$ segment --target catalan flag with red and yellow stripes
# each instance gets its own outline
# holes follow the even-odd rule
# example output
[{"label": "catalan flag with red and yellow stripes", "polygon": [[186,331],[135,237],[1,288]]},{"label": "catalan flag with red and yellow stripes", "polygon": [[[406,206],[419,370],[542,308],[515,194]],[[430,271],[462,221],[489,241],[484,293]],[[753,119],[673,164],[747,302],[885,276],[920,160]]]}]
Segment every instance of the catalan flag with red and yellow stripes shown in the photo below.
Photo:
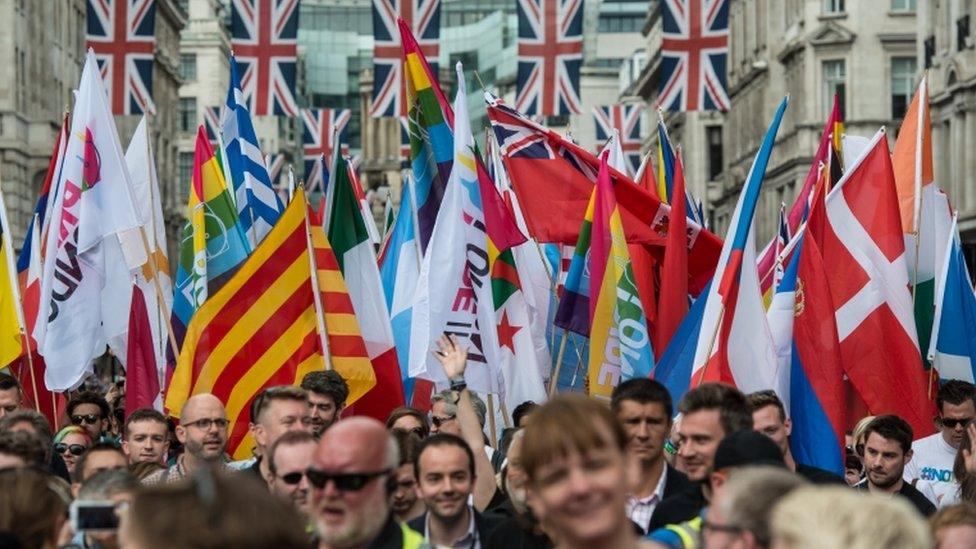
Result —
[{"label": "catalan flag with red and yellow stripes", "polygon": [[[255,443],[248,432],[250,401],[265,387],[297,384],[307,372],[324,368],[328,362],[349,383],[350,393],[347,404],[352,404],[375,385],[376,380],[347,289],[331,246],[322,230],[306,221],[307,210],[304,192],[298,189],[295,197],[271,231],[230,280],[198,309],[189,325],[177,366],[166,395],[166,407],[176,416],[189,395],[213,392],[224,404],[231,422],[227,450],[236,459],[248,458]],[[314,250],[314,259],[320,291],[328,349],[323,351],[317,327],[317,316],[311,276],[312,268],[309,250]]]}]

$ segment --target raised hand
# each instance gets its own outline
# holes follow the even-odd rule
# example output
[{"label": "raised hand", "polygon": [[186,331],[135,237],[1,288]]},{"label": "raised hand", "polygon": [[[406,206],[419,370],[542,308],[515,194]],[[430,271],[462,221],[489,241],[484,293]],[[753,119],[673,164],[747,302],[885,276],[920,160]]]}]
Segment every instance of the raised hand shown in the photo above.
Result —
[{"label": "raised hand", "polygon": [[448,336],[445,334],[440,337],[437,342],[438,349],[431,352],[442,365],[448,378],[463,377],[465,371],[468,352],[466,348],[462,347],[455,336]]}]

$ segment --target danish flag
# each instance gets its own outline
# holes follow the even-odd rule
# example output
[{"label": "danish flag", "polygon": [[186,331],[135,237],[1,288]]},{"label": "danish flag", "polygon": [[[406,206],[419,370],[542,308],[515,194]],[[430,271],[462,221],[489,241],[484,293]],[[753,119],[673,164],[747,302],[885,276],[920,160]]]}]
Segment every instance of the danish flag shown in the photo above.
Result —
[{"label": "danish flag", "polygon": [[609,106],[596,106],[593,110],[596,127],[596,137],[598,142],[603,142],[609,139],[616,129],[619,134],[621,148],[629,165],[630,173],[636,173],[641,161],[641,115],[643,108],[642,104],[634,103],[630,104],[617,104]]},{"label": "danish flag", "polygon": [[87,0],[87,45],[94,50],[96,59],[106,86],[112,113],[116,115],[134,115],[143,114],[144,110],[154,111],[155,107],[152,100],[152,79],[155,44],[155,0]]},{"label": "danish flag", "polygon": [[233,53],[242,69],[241,86],[250,113],[255,116],[280,115],[293,117],[298,115],[298,108],[295,96],[296,78],[297,35],[299,21],[299,0],[232,0],[231,23]]},{"label": "danish flag", "polygon": [[[324,108],[320,109],[302,109],[304,160],[306,181],[310,186],[321,185],[326,181],[312,181],[314,164],[320,155],[324,155],[325,161],[331,164],[333,153],[337,144],[344,142],[344,130],[350,118],[350,109],[339,109]],[[348,155],[348,145],[343,143],[342,147],[344,155]]]},{"label": "danish flag", "polygon": [[542,116],[577,114],[581,113],[579,86],[583,41],[583,0],[517,0],[518,24],[518,64],[515,109],[528,116]]},{"label": "danish flag", "polygon": [[665,0],[661,2],[663,37],[661,48],[661,68],[659,106],[670,110],[687,111],[712,110],[727,111],[730,103],[726,83],[726,71],[728,52],[728,0]]},{"label": "danish flag", "polygon": [[430,63],[433,74],[436,76],[438,71],[436,60],[439,54],[440,22],[440,0],[373,0],[374,54],[374,67],[372,101],[370,116],[379,117],[406,116],[408,111],[403,74],[403,51],[397,21],[398,16],[409,26],[416,39],[424,56],[435,61]]}]

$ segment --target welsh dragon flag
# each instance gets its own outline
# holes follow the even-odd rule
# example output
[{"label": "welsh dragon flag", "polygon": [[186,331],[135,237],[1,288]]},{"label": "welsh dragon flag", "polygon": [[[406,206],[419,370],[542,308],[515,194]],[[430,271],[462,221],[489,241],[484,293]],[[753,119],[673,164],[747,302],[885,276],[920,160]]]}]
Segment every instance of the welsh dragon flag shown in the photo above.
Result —
[{"label": "welsh dragon flag", "polygon": [[346,283],[366,348],[373,366],[377,384],[354,405],[352,413],[370,416],[384,421],[391,410],[404,404],[404,393],[389,313],[374,251],[373,242],[351,179],[346,159],[336,154],[336,168],[333,173],[331,200],[325,228]]}]

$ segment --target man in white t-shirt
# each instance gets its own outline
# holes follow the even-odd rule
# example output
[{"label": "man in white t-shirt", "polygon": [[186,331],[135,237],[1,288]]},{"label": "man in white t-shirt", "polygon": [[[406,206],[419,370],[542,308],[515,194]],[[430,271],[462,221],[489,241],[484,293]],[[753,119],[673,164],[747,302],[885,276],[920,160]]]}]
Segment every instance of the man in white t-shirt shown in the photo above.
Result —
[{"label": "man in white t-shirt", "polygon": [[937,505],[942,506],[944,498],[949,497],[946,503],[954,499],[959,486],[953,471],[956,455],[965,433],[966,426],[976,418],[976,387],[972,384],[958,380],[950,380],[939,388],[936,398],[936,402],[940,415],[941,431],[927,437],[914,441],[912,448],[914,456],[904,469],[904,479],[915,484],[917,488]]}]

